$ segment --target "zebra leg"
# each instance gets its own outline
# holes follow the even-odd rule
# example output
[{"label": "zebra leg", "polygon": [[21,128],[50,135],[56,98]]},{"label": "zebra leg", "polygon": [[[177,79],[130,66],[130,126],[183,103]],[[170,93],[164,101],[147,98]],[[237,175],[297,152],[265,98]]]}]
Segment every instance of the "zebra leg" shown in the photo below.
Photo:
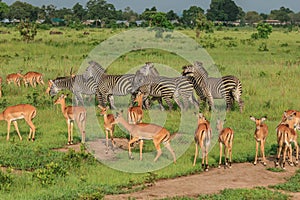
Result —
[{"label": "zebra leg", "polygon": [[[163,97],[163,98],[165,100],[169,107],[169,110],[172,110],[173,106],[172,102],[170,97]],[[161,110],[164,111],[161,109]],[[161,107],[162,108],[162,107]]]},{"label": "zebra leg", "polygon": [[108,98],[110,105],[111,109],[117,110],[115,109],[117,109],[114,104],[114,99],[113,95],[109,95]]}]

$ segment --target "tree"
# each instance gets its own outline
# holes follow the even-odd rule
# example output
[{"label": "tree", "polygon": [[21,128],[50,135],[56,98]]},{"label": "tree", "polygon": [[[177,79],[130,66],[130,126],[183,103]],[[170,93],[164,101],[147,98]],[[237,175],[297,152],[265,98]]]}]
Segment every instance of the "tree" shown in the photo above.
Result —
[{"label": "tree", "polygon": [[279,10],[271,10],[271,12],[269,18],[272,19],[278,20],[282,22],[286,22],[291,20],[290,16],[288,15],[291,13],[293,13],[293,11],[292,11],[288,8],[282,7],[281,6]]},{"label": "tree", "polygon": [[34,40],[34,38],[36,35],[37,34],[36,25],[37,24],[26,21],[21,20],[20,25],[19,23],[18,29],[24,41],[28,42],[27,43],[32,40]]},{"label": "tree", "polygon": [[32,6],[32,5],[25,2],[16,1],[9,7],[9,11],[7,14],[8,18],[13,19],[28,19],[31,21],[35,21],[38,17],[39,8],[37,7]]},{"label": "tree", "polygon": [[246,13],[245,18],[246,23],[248,23],[252,25],[253,23],[258,22],[262,20],[262,17],[255,11],[250,11]]},{"label": "tree", "polygon": [[300,12],[296,13],[290,13],[289,15],[291,19],[292,23],[299,23],[300,21]]},{"label": "tree", "polygon": [[233,0],[212,0],[210,5],[210,9],[207,10],[207,19],[214,21],[236,21],[241,11],[241,9],[237,6]]},{"label": "tree", "polygon": [[152,22],[151,25],[152,26],[164,28],[170,29],[174,29],[174,27],[171,22],[167,19],[166,15],[167,14],[162,12],[158,12],[150,16],[151,22]]},{"label": "tree", "polygon": [[81,4],[77,3],[73,6],[72,10],[73,14],[73,18],[76,20],[82,21],[86,16],[87,12],[86,11]]},{"label": "tree", "polygon": [[270,24],[264,23],[263,23],[262,22],[258,24],[256,28],[258,32],[251,35],[251,37],[256,39],[260,38],[264,39],[268,39],[269,36],[272,32],[272,26]]},{"label": "tree", "polygon": [[213,32],[213,23],[211,21],[207,20],[206,15],[205,17],[204,13],[198,13],[198,15],[196,21],[196,37],[199,37],[201,32],[203,31],[212,32]]},{"label": "tree", "polygon": [[116,10],[113,4],[109,4],[104,0],[89,0],[86,5],[88,13],[88,17],[91,19],[98,19],[105,20],[116,19]]},{"label": "tree", "polygon": [[195,6],[191,6],[188,10],[183,10],[183,14],[181,20],[181,21],[184,25],[188,27],[193,28],[196,26],[196,20],[198,16],[199,13],[204,13],[204,10],[200,7]]},{"label": "tree", "polygon": [[171,21],[172,20],[178,20],[179,18],[179,16],[172,10],[168,11],[166,14],[166,18]]},{"label": "tree", "polygon": [[2,2],[1,1],[1,0],[0,1],[0,20],[4,19],[7,15],[7,14],[9,11],[9,7],[6,3]]},{"label": "tree", "polygon": [[126,7],[124,10],[124,12],[122,12],[122,18],[123,20],[127,20],[128,22],[132,22],[136,21],[137,17],[138,19],[138,14],[131,9],[130,7]]}]

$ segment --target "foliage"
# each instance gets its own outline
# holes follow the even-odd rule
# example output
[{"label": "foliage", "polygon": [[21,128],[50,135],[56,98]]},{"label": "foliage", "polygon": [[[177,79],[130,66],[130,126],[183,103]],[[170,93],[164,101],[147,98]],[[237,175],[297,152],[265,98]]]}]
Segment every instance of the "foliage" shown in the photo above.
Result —
[{"label": "foliage", "polygon": [[159,27],[169,29],[171,30],[175,28],[174,27],[171,22],[167,19],[166,14],[161,12],[156,12],[156,13],[151,15],[150,18],[152,28],[153,27]]},{"label": "foliage", "polygon": [[263,38],[265,39],[269,38],[269,36],[272,32],[272,26],[270,24],[264,23],[259,23],[256,28],[257,29],[259,38]]},{"label": "foliage", "polygon": [[270,186],[270,187],[275,189],[288,191],[293,192],[300,192],[300,170],[298,170],[295,175],[290,178],[289,179],[286,183],[278,184],[274,186]]},{"label": "foliage", "polygon": [[191,6],[188,10],[183,10],[183,14],[181,20],[180,20],[183,24],[185,27],[194,28],[197,24],[196,20],[198,19],[200,14],[204,15],[204,10],[200,7],[195,6]]},{"label": "foliage", "polygon": [[[13,182],[13,178],[10,172],[3,172],[1,169],[0,171],[0,190],[8,190]],[[7,171],[9,171],[8,169]]]},{"label": "foliage", "polygon": [[29,41],[35,40],[34,39],[37,34],[37,30],[36,25],[35,23],[31,23],[27,21],[24,21],[22,20],[19,25],[18,28],[19,31],[21,36],[25,42],[26,40],[27,44]]},{"label": "foliage", "polygon": [[56,183],[58,177],[64,177],[68,174],[66,169],[65,169],[57,163],[51,162],[45,166],[45,168],[38,169],[34,171],[33,175],[33,179],[37,179],[42,185],[50,185]]},{"label": "foliage", "polygon": [[256,23],[260,21],[261,19],[262,21],[262,17],[255,11],[248,11],[245,16],[245,21],[251,25],[254,23]]},{"label": "foliage", "polygon": [[210,7],[207,11],[207,18],[212,21],[236,21],[240,13],[240,10],[233,0],[212,0],[210,6]]},{"label": "foliage", "polygon": [[209,32],[213,32],[213,24],[212,22],[207,20],[207,19],[203,13],[198,13],[198,16],[196,20],[196,37],[199,37],[200,36],[200,32],[204,31]]},{"label": "foliage", "polygon": [[264,42],[262,42],[259,46],[258,50],[261,51],[269,51],[269,50],[266,43]]}]

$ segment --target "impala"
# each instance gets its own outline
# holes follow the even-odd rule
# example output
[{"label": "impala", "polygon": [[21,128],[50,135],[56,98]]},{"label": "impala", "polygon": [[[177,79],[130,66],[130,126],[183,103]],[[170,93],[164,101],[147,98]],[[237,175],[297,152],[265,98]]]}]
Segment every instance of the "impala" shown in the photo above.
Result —
[{"label": "impala", "polygon": [[157,154],[154,160],[155,163],[159,157],[160,157],[162,153],[160,145],[162,142],[164,145],[170,152],[172,154],[174,163],[176,163],[176,157],[174,152],[170,144],[170,132],[165,128],[161,126],[155,124],[147,123],[134,124],[130,124],[120,115],[122,114],[117,113],[115,118],[115,122],[122,125],[124,128],[128,130],[132,137],[132,139],[128,142],[128,146],[129,158],[133,160],[133,157],[131,151],[131,144],[135,143],[136,142],[140,142],[140,160],[142,160],[143,139],[144,140],[152,140],[157,151]]},{"label": "impala", "polygon": [[[219,167],[218,165],[219,169],[221,167],[222,155],[222,149],[224,144],[225,163],[225,168],[229,164],[229,168],[231,168],[232,158],[232,148],[234,135],[234,131],[230,128],[226,127],[227,128],[223,128],[224,121],[218,120],[217,121],[217,129],[219,133],[219,137],[218,139],[220,150]],[[229,155],[229,159],[228,158]],[[229,160],[229,163],[228,162]]]},{"label": "impala", "polygon": [[258,164],[257,163],[258,151],[259,142],[260,144],[260,149],[262,154],[263,160],[263,165],[266,165],[265,153],[264,152],[264,147],[268,133],[268,128],[266,124],[263,124],[263,122],[268,118],[264,117],[260,118],[262,119],[258,119],[254,118],[256,117],[250,116],[250,120],[254,121],[256,125],[256,128],[254,133],[254,137],[256,141],[256,152],[255,156],[254,165]]},{"label": "impala", "polygon": [[86,114],[86,110],[84,107],[78,106],[66,106],[66,102],[65,101],[66,95],[62,95],[54,102],[55,106],[56,104],[60,104],[61,106],[61,110],[65,119],[66,119],[67,124],[68,128],[68,145],[73,144],[73,127],[74,121],[76,122],[79,129],[81,133],[82,137],[82,143],[85,143],[85,134]]},{"label": "impala", "polygon": [[295,164],[297,165],[298,164],[298,160],[299,154],[298,156],[299,150],[297,140],[297,136],[296,129],[299,129],[297,120],[296,116],[296,112],[294,112],[288,115],[285,111],[284,114],[285,119],[278,125],[276,129],[277,135],[277,140],[278,144],[276,161],[274,166],[278,166],[281,153],[283,147],[284,145],[282,163],[282,168],[285,169],[285,163],[287,151],[289,151],[289,163],[292,167],[293,166],[292,153],[292,148],[291,144],[293,141],[296,151],[296,160]]},{"label": "impala", "polygon": [[111,140],[114,150],[115,143],[113,139],[113,136],[115,124],[115,119],[113,114],[107,114],[107,112],[109,108],[107,105],[107,107],[103,107],[100,105],[97,106],[101,109],[100,114],[103,115],[104,119],[104,127],[106,134],[106,153],[108,153],[108,133],[110,133]]},{"label": "impala", "polygon": [[21,83],[21,78],[22,80],[23,75],[19,73],[11,73],[13,74],[9,74],[6,76],[6,80],[7,84],[14,83],[15,85],[20,87]]},{"label": "impala", "polygon": [[198,116],[198,125],[194,135],[195,145],[195,154],[194,159],[193,166],[195,166],[197,157],[198,155],[198,145],[199,145],[202,151],[202,169],[203,167],[205,171],[208,171],[208,150],[212,136],[212,129],[211,129],[209,121],[207,120],[206,119],[202,113],[199,113]]},{"label": "impala", "polygon": [[24,119],[27,124],[29,125],[30,129],[29,135],[28,136],[28,140],[32,139],[33,142],[35,139],[35,127],[32,121],[32,120],[36,115],[37,110],[36,109],[34,106],[27,104],[17,104],[19,105],[11,106],[7,107],[0,115],[0,120],[4,120],[7,121],[7,141],[9,140],[10,136],[10,129],[11,123],[12,121],[18,134],[20,140],[22,140],[22,138],[18,128],[17,120],[20,119]]},{"label": "impala", "polygon": [[143,102],[143,93],[139,92],[134,100],[135,103],[136,101],[138,105],[134,107],[129,107],[128,110],[128,122],[131,124],[135,124],[140,123],[142,122],[143,114],[143,108],[142,110]]},{"label": "impala", "polygon": [[30,71],[32,72],[28,72],[23,76],[23,80],[26,87],[30,84],[32,87],[36,87],[37,83],[38,84],[44,85],[43,79],[43,75],[41,73]]}]

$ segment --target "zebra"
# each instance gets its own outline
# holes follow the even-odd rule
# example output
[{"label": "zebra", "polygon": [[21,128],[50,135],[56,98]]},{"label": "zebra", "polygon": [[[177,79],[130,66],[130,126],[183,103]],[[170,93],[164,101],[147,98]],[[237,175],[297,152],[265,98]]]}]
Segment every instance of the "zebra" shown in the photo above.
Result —
[{"label": "zebra", "polygon": [[49,92],[50,96],[55,96],[59,91],[64,89],[69,90],[75,95],[75,104],[77,105],[79,104],[84,105],[82,94],[89,95],[95,95],[97,86],[92,78],[88,79],[87,79],[82,75],[75,75],[77,76],[67,77],[60,77],[53,80],[49,80]]},{"label": "zebra", "polygon": [[[187,109],[189,100],[198,110],[199,105],[193,94],[193,86],[188,79],[188,77],[181,76],[172,78],[168,77],[160,76],[158,72],[152,63],[148,62],[148,63],[137,71],[134,77],[132,88],[132,93],[136,92],[140,87],[141,87],[149,93],[147,94],[164,99],[168,104],[170,111],[173,107],[171,100],[173,98],[178,105],[182,109]],[[161,103],[161,100],[158,101]],[[182,104],[181,99],[183,102]]]},{"label": "zebra", "polygon": [[108,97],[109,98],[111,107],[113,109],[117,109],[114,105],[113,96],[124,96],[130,94],[131,94],[132,86],[132,81],[134,77],[134,74],[114,75],[110,75],[105,72],[105,68],[104,70],[101,65],[94,61],[89,61],[89,65],[83,75],[86,78],[84,79],[88,79],[92,78],[97,86],[96,91],[96,95],[98,99],[99,104],[102,106],[106,106],[107,102]]},{"label": "zebra", "polygon": [[240,112],[242,113],[243,109],[244,103],[241,97],[242,93],[242,85],[240,80],[236,77],[232,75],[225,76],[218,78],[212,77],[208,77],[208,73],[204,68],[202,63],[197,62],[193,65],[184,66],[183,69],[182,75],[190,77],[195,89],[197,94],[201,100],[206,100],[206,98],[201,87],[201,78],[205,77],[207,86],[209,89],[213,98],[218,99],[225,99],[227,111],[231,110],[234,101],[236,101],[239,105]]}]

